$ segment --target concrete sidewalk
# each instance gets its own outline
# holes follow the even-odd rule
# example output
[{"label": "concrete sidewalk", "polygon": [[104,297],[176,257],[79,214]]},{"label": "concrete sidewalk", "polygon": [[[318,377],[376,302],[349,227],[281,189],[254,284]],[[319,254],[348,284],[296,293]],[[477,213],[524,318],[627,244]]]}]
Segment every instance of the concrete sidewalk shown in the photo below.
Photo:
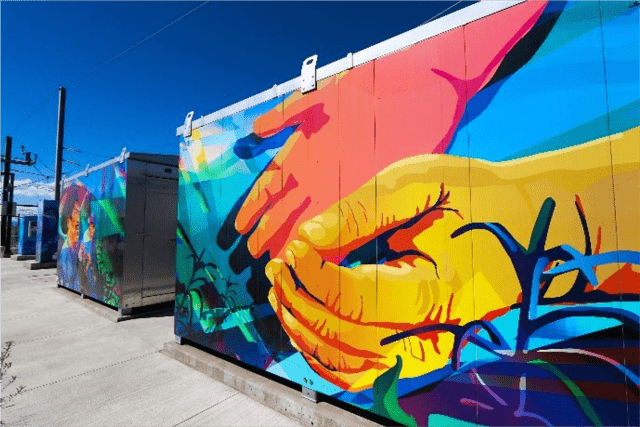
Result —
[{"label": "concrete sidewalk", "polygon": [[28,390],[11,401],[16,405],[2,411],[2,420],[7,425],[56,426],[299,426],[299,422],[262,405],[236,390],[161,353],[164,343],[174,340],[172,316],[139,318],[117,323],[108,320],[74,301],[74,295],[56,292],[55,269],[31,271],[24,268],[22,261],[1,259],[1,333],[3,343],[10,340],[15,342],[10,360],[14,364],[8,374],[18,376],[14,385],[24,385]]}]

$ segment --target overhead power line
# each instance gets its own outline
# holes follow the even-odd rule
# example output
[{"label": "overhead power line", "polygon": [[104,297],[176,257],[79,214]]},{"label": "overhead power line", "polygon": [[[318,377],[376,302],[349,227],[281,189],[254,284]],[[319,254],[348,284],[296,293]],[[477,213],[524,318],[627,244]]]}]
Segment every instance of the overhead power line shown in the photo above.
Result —
[{"label": "overhead power line", "polygon": [[55,173],[54,169],[50,167],[45,163],[41,160],[43,159],[38,159],[40,160],[40,164],[46,169],[50,171],[51,173]]},{"label": "overhead power line", "polygon": [[71,164],[78,166],[82,166],[81,164],[65,159],[63,159],[63,162]]},{"label": "overhead power line", "polygon": [[459,1],[452,5],[451,6],[435,15],[428,20],[426,21],[422,24],[420,25],[424,25],[430,22],[447,11],[459,4],[463,0],[459,0]]},{"label": "overhead power line", "polygon": [[37,176],[42,176],[46,178],[53,178],[52,176],[41,173],[31,172],[30,171],[18,170],[14,169],[13,171],[16,173],[19,173],[32,175]]},{"label": "overhead power line", "polygon": [[48,173],[46,171],[42,171],[38,166],[39,165],[35,164],[32,166],[35,167],[36,171],[43,175],[44,176],[48,176]]},{"label": "overhead power line", "polygon": [[[171,26],[197,10],[207,4],[210,1],[205,1],[187,12],[168,24],[116,55],[73,80],[68,82],[67,86],[77,83],[90,74],[104,67],[150,39]],[[39,105],[23,120],[8,134],[13,134],[39,112],[58,91],[57,86],[43,102]]]},{"label": "overhead power line", "polygon": [[199,5],[184,14],[147,37],[138,42],[116,55],[109,59],[82,75],[71,81],[67,83],[67,86],[70,86],[81,80],[90,74],[100,69],[115,60],[116,60],[130,51],[142,44],[187,16],[208,3],[208,0]]},{"label": "overhead power line", "polygon": [[[40,179],[27,182],[20,184],[14,186],[14,188],[18,188],[31,185],[44,181],[48,179],[51,179],[51,177],[46,177]],[[51,184],[50,182],[49,184]]]},{"label": "overhead power line", "polygon": [[49,101],[56,93],[57,89],[53,91],[52,91],[50,95],[36,108],[22,121],[10,132],[9,131],[9,135],[13,135],[19,128],[36,115]]},{"label": "overhead power line", "polygon": [[86,154],[107,159],[110,159],[114,156],[108,156],[101,154],[96,153],[86,150],[78,150],[74,148],[70,147],[64,147],[64,149],[73,152],[80,154]]}]

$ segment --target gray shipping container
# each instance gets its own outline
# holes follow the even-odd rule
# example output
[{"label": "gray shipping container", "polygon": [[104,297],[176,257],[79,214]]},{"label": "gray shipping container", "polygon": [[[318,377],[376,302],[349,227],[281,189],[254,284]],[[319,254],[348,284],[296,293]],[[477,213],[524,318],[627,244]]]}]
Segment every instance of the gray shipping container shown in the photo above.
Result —
[{"label": "gray shipping container", "polygon": [[59,285],[117,308],[123,313],[130,312],[132,308],[146,306],[173,300],[175,283],[176,205],[178,182],[178,156],[141,153],[123,153],[119,157],[79,173],[63,180],[58,233],[58,273]]}]

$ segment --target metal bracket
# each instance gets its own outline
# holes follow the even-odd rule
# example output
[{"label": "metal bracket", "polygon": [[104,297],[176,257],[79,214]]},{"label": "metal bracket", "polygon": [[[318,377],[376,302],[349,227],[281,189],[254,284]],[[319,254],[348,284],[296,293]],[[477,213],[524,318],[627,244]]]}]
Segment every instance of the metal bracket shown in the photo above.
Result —
[{"label": "metal bracket", "polygon": [[86,178],[87,175],[88,177],[90,166],[90,164],[87,164],[84,172]]},{"label": "metal bracket", "polygon": [[318,402],[317,396],[317,392],[304,386],[302,386],[302,395],[303,397],[316,403]]},{"label": "metal bracket", "polygon": [[301,73],[301,93],[303,94],[312,91],[316,89],[316,67],[318,55],[313,55],[305,60],[303,63]]},{"label": "metal bracket", "polygon": [[182,341],[182,337],[175,335],[175,340],[178,345],[182,345],[183,344]]},{"label": "metal bracket", "polygon": [[346,57],[346,69],[350,69],[353,68],[354,64],[353,59],[353,53],[349,52]]},{"label": "metal bracket", "polygon": [[120,154],[119,158],[119,162],[122,163],[124,162],[125,158],[126,151],[126,147],[123,147],[123,148]]},{"label": "metal bracket", "polygon": [[183,128],[183,137],[190,137],[192,133],[192,120],[194,115],[194,111],[190,111],[186,116]]},{"label": "metal bracket", "polygon": [[122,307],[118,309],[118,312],[120,316],[126,315],[130,315],[132,311],[132,308],[122,308]]}]

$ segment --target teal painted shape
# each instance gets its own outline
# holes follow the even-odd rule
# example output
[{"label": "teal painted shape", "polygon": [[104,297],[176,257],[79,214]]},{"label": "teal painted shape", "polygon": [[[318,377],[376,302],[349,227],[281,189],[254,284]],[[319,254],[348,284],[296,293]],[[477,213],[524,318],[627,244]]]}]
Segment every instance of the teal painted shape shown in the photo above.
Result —
[{"label": "teal painted shape", "polygon": [[[529,348],[532,350],[554,344],[580,336],[600,331],[621,325],[617,320],[590,317],[588,318],[569,318],[554,322],[538,330],[529,340]],[[520,309],[514,309],[490,322],[500,331],[507,343],[513,347],[516,339],[519,314]],[[477,360],[490,360],[495,359],[499,357],[473,345],[467,345],[462,349],[461,358],[463,362],[469,362]],[[633,301],[585,304],[584,307],[609,307],[620,308],[636,314],[640,314],[640,303]],[[538,306],[538,317],[550,312],[563,308],[563,306]],[[489,340],[487,332],[483,330],[477,335]]]},{"label": "teal painted shape", "polygon": [[[474,157],[492,161],[519,158],[525,153],[529,155],[584,143],[607,135],[609,131],[606,115],[609,108],[612,133],[618,133],[638,126],[638,15],[639,7],[629,8],[627,2],[603,13],[604,25],[602,29],[596,25],[600,22],[597,2],[585,2],[567,7],[540,49],[548,49],[502,81],[499,86],[492,86],[482,91],[469,101],[467,111],[472,120],[467,124],[461,124],[447,151],[450,155]],[[606,46],[606,92],[602,46],[603,32]]]},{"label": "teal painted shape", "polygon": [[535,61],[560,48],[569,43],[573,40],[597,28],[600,24],[600,13],[602,17],[602,23],[606,25],[611,20],[621,15],[633,13],[630,7],[633,3],[632,1],[606,1],[602,2],[580,1],[568,3],[558,20],[549,34],[545,42],[531,59],[530,63]]},{"label": "teal painted shape", "polygon": [[429,427],[449,427],[453,426],[458,427],[488,427],[486,426],[465,421],[444,415],[438,414],[431,414],[428,418],[428,423]]},{"label": "teal painted shape", "polygon": [[330,396],[334,394],[344,391],[337,386],[325,380],[312,370],[302,355],[298,351],[296,353],[280,362],[269,367],[267,371],[283,378],[298,382],[302,384],[302,379],[305,378],[312,381],[313,385],[307,386],[316,391]]},{"label": "teal painted shape", "polygon": [[[594,134],[594,129],[606,130],[608,117],[604,114],[597,118],[575,127],[567,131],[506,157],[500,160],[511,160],[529,156],[543,152],[547,152],[582,144],[591,140],[608,136],[606,132],[603,134]],[[638,118],[640,115],[640,101],[636,101],[632,103],[612,111],[610,115],[611,121],[611,133],[614,134],[622,132],[638,126]]]}]

